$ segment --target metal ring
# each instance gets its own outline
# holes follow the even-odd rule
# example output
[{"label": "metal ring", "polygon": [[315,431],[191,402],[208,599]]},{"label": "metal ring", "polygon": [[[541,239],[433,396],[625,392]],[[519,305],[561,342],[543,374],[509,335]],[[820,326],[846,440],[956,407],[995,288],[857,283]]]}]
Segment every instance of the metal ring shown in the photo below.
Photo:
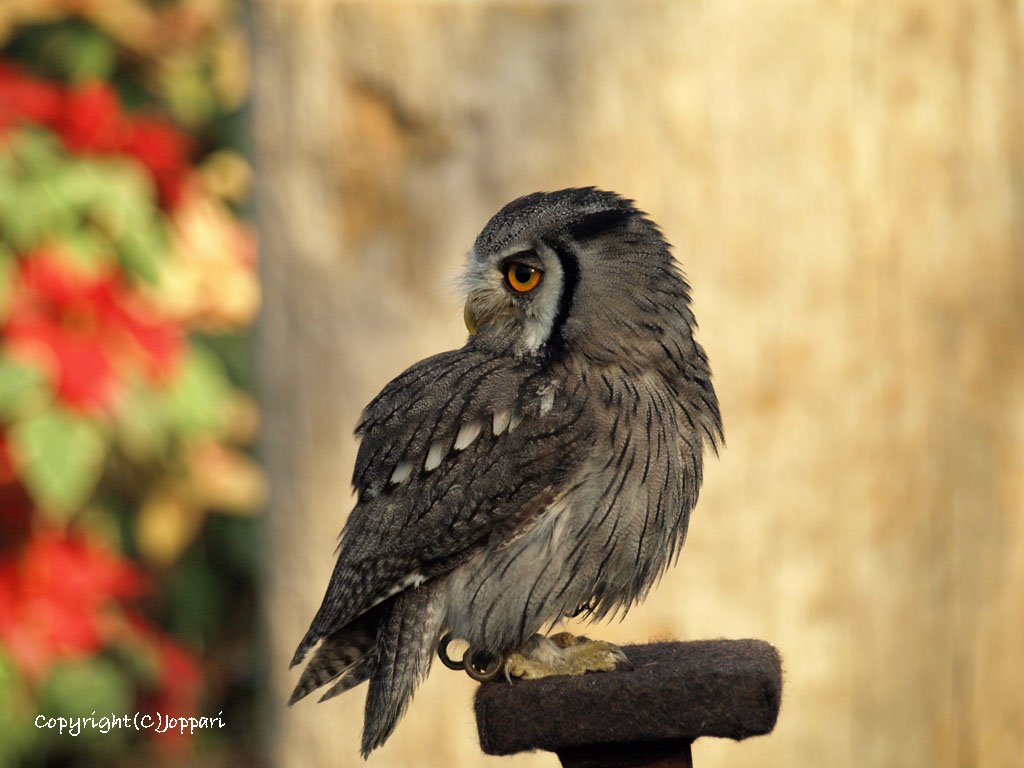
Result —
[{"label": "metal ring", "polygon": [[449,632],[441,638],[437,651],[437,653],[441,661],[447,668],[458,671],[466,669],[464,660],[459,662],[454,661],[447,655],[447,649],[450,644],[455,639]]},{"label": "metal ring", "polygon": [[[480,682],[486,682],[496,679],[503,666],[503,656],[481,651],[475,651],[471,646],[463,656],[463,667],[470,677]],[[493,667],[487,666],[493,663]]]}]

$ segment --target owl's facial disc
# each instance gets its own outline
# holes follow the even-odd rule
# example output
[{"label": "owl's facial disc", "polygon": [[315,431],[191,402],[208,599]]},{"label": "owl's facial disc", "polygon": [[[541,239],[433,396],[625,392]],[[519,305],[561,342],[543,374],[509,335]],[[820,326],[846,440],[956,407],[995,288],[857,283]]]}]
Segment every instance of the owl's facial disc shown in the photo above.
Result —
[{"label": "owl's facial disc", "polygon": [[468,330],[472,334],[485,325],[513,319],[517,303],[527,298],[523,295],[534,291],[540,284],[543,273],[543,263],[532,250],[514,249],[510,255],[486,260],[481,264],[474,259],[471,263],[468,281],[471,285],[464,311],[464,319]]},{"label": "owl's facial disc", "polygon": [[512,334],[523,352],[536,352],[546,340],[556,311],[562,276],[558,259],[552,250],[541,243],[507,248],[500,253],[484,254],[472,253],[465,281],[469,289],[464,314],[467,329],[474,334],[485,326],[506,339]]},{"label": "owl's facial disc", "polygon": [[[511,290],[520,294],[528,293],[538,286],[543,276],[543,270],[525,262],[511,259],[504,262],[501,269],[505,276],[505,284]],[[493,319],[491,310],[498,310],[497,315],[503,314],[500,307],[495,307],[493,303],[489,303],[481,293],[471,294],[464,307],[464,321],[470,334],[475,334],[479,326],[488,323]]]}]

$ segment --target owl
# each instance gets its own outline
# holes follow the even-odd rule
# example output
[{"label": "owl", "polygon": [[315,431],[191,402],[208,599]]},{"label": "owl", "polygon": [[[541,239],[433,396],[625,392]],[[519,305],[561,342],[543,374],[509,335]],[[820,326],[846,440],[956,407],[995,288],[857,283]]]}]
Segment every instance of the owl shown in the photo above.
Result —
[{"label": "owl", "polygon": [[344,527],[335,566],[320,607],[293,657],[294,667],[317,645],[288,703],[330,684],[321,701],[368,681],[361,751],[364,757],[389,738],[436,653],[454,667],[445,650],[452,637],[470,644],[462,665],[470,672],[535,677],[610,669],[627,660],[616,646],[560,633],[549,638],[539,633],[584,610],[594,620],[628,609],[644,598],[681,548],[701,483],[704,448],[718,449],[723,429],[706,353],[695,340],[689,290],[658,227],[628,199],[593,187],[525,195],[502,208],[476,237],[462,279],[468,337],[464,347],[421,360],[388,384],[364,411],[355,432],[361,439],[352,477],[358,500]]}]

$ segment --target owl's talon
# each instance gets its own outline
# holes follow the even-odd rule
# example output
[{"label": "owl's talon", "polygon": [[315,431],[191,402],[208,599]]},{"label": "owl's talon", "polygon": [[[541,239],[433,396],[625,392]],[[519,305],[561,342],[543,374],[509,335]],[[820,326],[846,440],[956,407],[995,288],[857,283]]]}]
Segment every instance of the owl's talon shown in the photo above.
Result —
[{"label": "owl's talon", "polygon": [[517,677],[525,679],[535,679],[558,675],[579,675],[592,671],[612,671],[621,663],[632,670],[632,666],[621,649],[610,643],[574,636],[566,631],[549,637],[535,635],[520,651],[508,654],[504,666],[505,678]]}]

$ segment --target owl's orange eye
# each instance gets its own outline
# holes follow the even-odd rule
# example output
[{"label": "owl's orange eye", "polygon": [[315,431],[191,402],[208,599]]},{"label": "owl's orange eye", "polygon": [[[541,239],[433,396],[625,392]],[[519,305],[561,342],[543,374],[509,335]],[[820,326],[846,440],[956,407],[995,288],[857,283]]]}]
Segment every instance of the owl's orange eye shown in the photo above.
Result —
[{"label": "owl's orange eye", "polygon": [[506,265],[506,278],[508,283],[511,288],[518,292],[523,293],[533,290],[539,283],[541,276],[541,270],[523,263],[517,262],[511,262]]}]

